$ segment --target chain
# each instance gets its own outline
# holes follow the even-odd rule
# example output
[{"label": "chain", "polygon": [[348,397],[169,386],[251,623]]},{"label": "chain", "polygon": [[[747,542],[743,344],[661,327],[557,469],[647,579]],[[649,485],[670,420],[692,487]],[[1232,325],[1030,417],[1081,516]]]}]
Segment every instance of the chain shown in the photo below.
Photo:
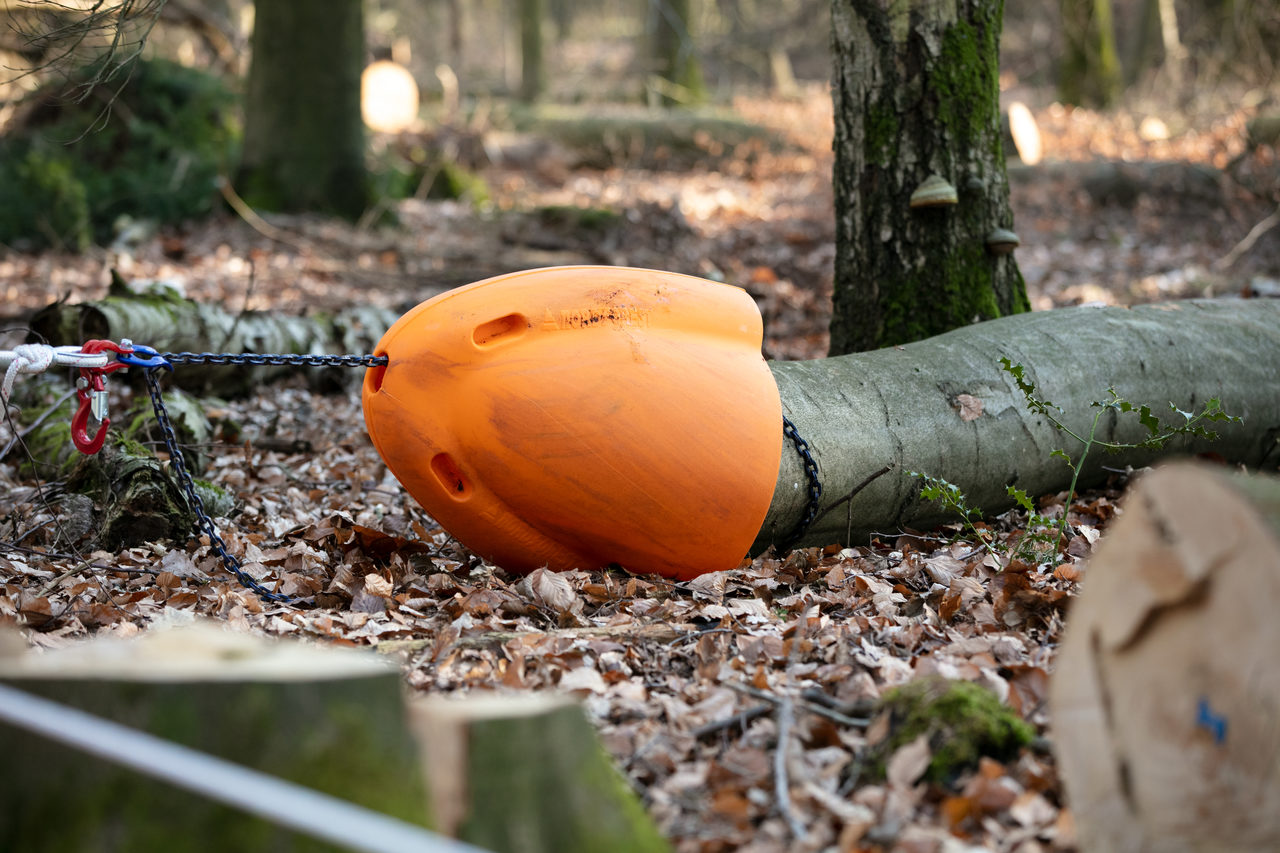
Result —
[{"label": "chain", "polygon": [[262,366],[269,365],[285,365],[327,367],[369,367],[384,366],[388,364],[388,357],[368,354],[356,355],[307,354],[301,355],[288,354],[224,353],[165,352],[158,355],[171,364],[240,365]]},{"label": "chain", "polygon": [[802,462],[808,485],[807,491],[808,497],[804,514],[792,531],[775,544],[775,551],[779,553],[789,550],[791,546],[800,540],[818,513],[822,492],[818,466],[807,443],[799,434],[794,424],[784,414],[783,419],[783,435],[791,441]]},{"label": "chain", "polygon": [[180,486],[196,515],[198,528],[208,536],[211,546],[220,558],[225,568],[235,576],[239,582],[265,600],[290,604],[296,602],[293,597],[268,590],[245,572],[240,563],[228,550],[215,525],[206,510],[202,499],[196,490],[193,479],[188,471],[172,425],[162,398],[156,374],[160,368],[151,368],[144,372],[149,394],[170,460],[171,467],[175,472]]}]

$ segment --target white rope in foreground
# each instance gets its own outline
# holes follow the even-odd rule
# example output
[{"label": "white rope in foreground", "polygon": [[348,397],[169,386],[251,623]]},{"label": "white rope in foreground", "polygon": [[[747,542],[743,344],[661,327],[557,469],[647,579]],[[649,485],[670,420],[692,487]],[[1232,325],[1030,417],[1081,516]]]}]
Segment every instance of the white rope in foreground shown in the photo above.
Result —
[{"label": "white rope in foreground", "polygon": [[0,386],[0,405],[8,406],[16,379],[19,374],[39,374],[54,366],[63,366],[79,368],[103,368],[110,362],[110,353],[83,353],[81,346],[51,346],[43,344],[22,344],[11,350],[0,350],[0,366],[6,366],[3,382]]},{"label": "white rope in foreground", "polygon": [[353,850],[374,853],[486,853],[484,849],[430,832],[425,828],[224,760],[5,685],[0,685],[0,720],[28,730],[261,817],[304,834]]}]

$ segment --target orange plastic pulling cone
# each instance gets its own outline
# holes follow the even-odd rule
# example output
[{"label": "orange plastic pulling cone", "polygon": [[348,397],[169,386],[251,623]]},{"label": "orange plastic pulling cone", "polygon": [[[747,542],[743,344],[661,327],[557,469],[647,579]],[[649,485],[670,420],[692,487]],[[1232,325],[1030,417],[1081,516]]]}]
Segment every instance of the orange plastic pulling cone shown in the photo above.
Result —
[{"label": "orange plastic pulling cone", "polygon": [[441,525],[470,549],[509,570],[597,568],[617,563],[631,570],[685,579],[738,565],[766,517],[778,473],[782,441],[780,400],[775,382],[761,354],[762,320],[753,299],[740,288],[678,274],[616,267],[562,267],[507,274],[447,292],[408,311],[385,335],[376,351],[389,357],[389,365],[368,370],[362,392],[367,429],[390,470]]}]

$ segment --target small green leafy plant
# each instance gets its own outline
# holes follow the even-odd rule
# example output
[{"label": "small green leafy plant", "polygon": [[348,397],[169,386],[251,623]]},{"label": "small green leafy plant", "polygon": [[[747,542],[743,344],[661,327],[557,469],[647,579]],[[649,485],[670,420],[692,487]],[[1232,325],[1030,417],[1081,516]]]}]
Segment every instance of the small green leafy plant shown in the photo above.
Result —
[{"label": "small green leafy plant", "polygon": [[[1136,405],[1118,395],[1114,387],[1107,389],[1108,398],[1090,403],[1096,410],[1087,434],[1077,433],[1061,421],[1062,409],[1038,395],[1034,382],[1027,377],[1023,366],[1005,357],[1000,359],[1001,368],[1013,378],[1025,399],[1028,410],[1047,419],[1055,429],[1082,445],[1075,459],[1062,448],[1054,449],[1050,455],[1063,460],[1073,472],[1061,517],[1055,520],[1039,513],[1031,499],[1023,490],[1010,485],[1006,493],[1028,514],[1027,533],[1020,542],[1018,554],[1023,555],[1047,545],[1055,554],[1067,531],[1068,510],[1075,496],[1078,480],[1090,452],[1096,448],[1111,452],[1128,449],[1161,449],[1176,436],[1193,436],[1215,441],[1219,435],[1205,425],[1215,422],[1240,423],[1242,418],[1225,413],[1217,397],[1209,399],[1199,413],[1186,412],[1169,403],[1170,412],[1182,420],[1167,424],[1162,422],[1148,405]],[[997,553],[991,541],[974,523],[983,516],[980,509],[969,506],[962,491],[949,481],[913,471],[911,475],[923,481],[921,496],[959,514],[966,526],[993,556]],[[1097,434],[1102,417],[1108,410],[1122,414],[1135,413],[1148,434],[1142,440],[1134,442],[1110,442],[1100,439]]]},{"label": "small green leafy plant", "polygon": [[909,476],[922,480],[921,496],[925,499],[939,503],[946,509],[957,513],[970,533],[981,543],[986,550],[994,556],[998,556],[996,549],[988,537],[987,533],[976,526],[975,522],[984,516],[979,508],[969,506],[965,495],[959,487],[942,478],[935,477],[918,472],[912,471]]}]

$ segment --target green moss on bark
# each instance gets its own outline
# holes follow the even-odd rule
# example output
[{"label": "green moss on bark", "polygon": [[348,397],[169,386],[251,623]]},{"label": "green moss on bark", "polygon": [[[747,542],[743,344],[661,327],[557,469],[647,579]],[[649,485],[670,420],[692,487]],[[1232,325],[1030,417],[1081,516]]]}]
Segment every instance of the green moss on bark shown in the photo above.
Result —
[{"label": "green moss on bark", "polygon": [[473,788],[472,810],[460,828],[459,838],[496,850],[523,848],[572,853],[609,850],[618,853],[662,853],[670,849],[585,724],[579,708],[567,706],[544,717],[473,722],[468,740],[471,753],[469,765]]},{"label": "green moss on bark", "polygon": [[866,109],[864,129],[866,136],[865,150],[869,160],[877,165],[885,167],[890,166],[897,149],[897,141],[901,133],[901,122],[895,109],[878,104],[870,104]]},{"label": "green moss on bark", "polygon": [[939,117],[951,130],[967,140],[976,141],[992,135],[992,118],[996,120],[998,130],[998,57],[1000,24],[987,19],[978,25],[962,20],[955,22],[944,32],[940,60],[934,67],[929,84],[938,96]]},{"label": "green moss on bark", "polygon": [[[22,688],[172,741],[420,825],[430,825],[416,746],[408,736],[395,675],[363,678],[327,679],[299,683],[258,681],[165,683],[26,679]],[[336,848],[199,796],[38,738],[8,737],[10,765],[32,781],[9,789],[12,820],[0,823],[0,846],[27,851],[189,851],[330,851]],[[0,734],[8,736],[15,732],[0,725]]]}]

